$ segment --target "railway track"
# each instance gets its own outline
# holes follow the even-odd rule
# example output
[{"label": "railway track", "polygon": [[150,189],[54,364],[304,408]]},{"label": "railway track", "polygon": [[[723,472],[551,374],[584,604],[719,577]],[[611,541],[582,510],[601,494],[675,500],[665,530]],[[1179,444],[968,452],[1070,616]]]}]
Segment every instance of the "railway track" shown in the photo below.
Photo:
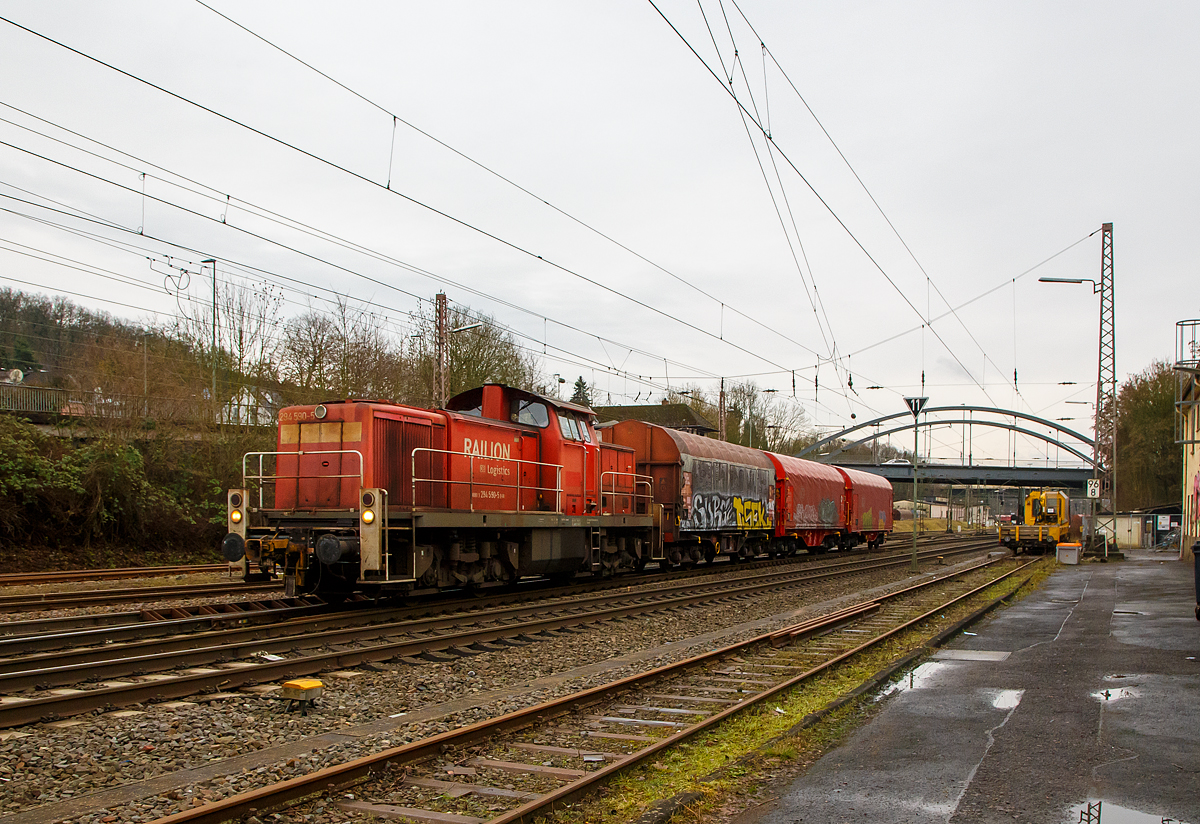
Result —
[{"label": "railway track", "polygon": [[[19,726],[52,717],[66,717],[102,708],[190,696],[204,691],[227,690],[241,685],[460,648],[489,649],[487,645],[528,643],[540,634],[593,623],[722,600],[753,597],[761,593],[800,586],[848,574],[900,567],[910,562],[906,553],[879,558],[859,557],[813,569],[806,564],[754,573],[744,578],[700,582],[685,580],[634,592],[619,590],[527,604],[503,605],[468,613],[456,612],[421,618],[394,620],[395,610],[385,608],[307,617],[281,613],[284,623],[225,628],[121,643],[105,642],[101,630],[73,634],[91,646],[67,650],[33,652],[28,645],[34,638],[0,639],[0,643],[0,727]],[[935,548],[924,551],[925,560],[955,553],[979,552],[983,545],[967,544],[954,548]],[[174,630],[177,624],[167,621],[166,630]]]},{"label": "railway track", "polygon": [[[281,607],[308,604],[314,613],[325,603],[315,595],[293,599],[275,598],[258,601],[238,601],[190,606],[175,606],[118,613],[88,613],[20,621],[0,622],[0,657],[69,647],[118,643],[182,632],[206,630],[269,616],[290,617],[276,611]],[[411,603],[383,599],[375,602],[363,595],[352,596],[347,602],[351,608],[363,608],[370,602],[393,609],[397,617],[436,608],[437,612],[476,611],[537,599],[566,598],[632,586],[649,587],[720,574],[726,569],[723,561],[713,568],[705,565],[687,570],[602,579],[565,585],[530,582],[518,588],[477,591],[465,597],[447,599],[445,593],[426,599],[413,599]],[[821,568],[847,568],[866,559],[879,560],[909,557],[906,550],[878,555],[829,556],[815,563]],[[794,558],[756,561],[737,565],[740,573],[808,562]],[[953,552],[970,551],[987,546],[983,541],[952,542]],[[941,546],[941,542],[926,542],[925,547]]]},{"label": "railway track", "polygon": [[[319,799],[321,804],[368,816],[460,824],[511,824],[528,821],[581,798],[624,771],[648,761],[735,716],[777,698],[855,656],[976,598],[1000,581],[1017,576],[1032,563],[997,558],[888,595],[672,664],[266,787],[257,789],[158,819],[157,824],[212,824],[280,810],[296,801]],[[310,809],[300,809],[294,819],[285,811],[281,820],[313,820]],[[338,792],[353,787],[352,801]]]},{"label": "railway track", "polygon": [[226,563],[170,566],[137,567],[108,569],[69,570],[27,573],[8,573],[0,574],[0,586],[25,585],[36,585],[62,582],[157,577],[203,573],[226,572],[230,566]]},{"label": "railway track", "polygon": [[27,612],[108,606],[116,604],[178,599],[200,598],[241,593],[280,591],[283,587],[281,582],[245,583],[239,580],[232,580],[226,583],[96,590],[86,590],[15,595],[0,595],[0,613]]},{"label": "railway track", "polygon": [[[283,586],[277,582],[247,584],[237,579],[225,584],[182,585],[175,587],[142,587],[99,590],[55,591],[15,595],[0,595],[0,613],[27,612],[99,607],[164,599],[181,599],[227,594],[234,587],[238,592],[273,591]],[[144,567],[92,570],[77,570],[36,573],[16,573],[0,574],[0,586],[33,585],[69,582],[133,578],[227,571],[228,564],[164,567]],[[80,617],[80,626],[96,626],[119,623],[121,617]],[[939,534],[919,538],[921,547],[954,543],[955,537]],[[65,628],[72,619],[64,618],[59,626]],[[0,633],[6,629],[0,622]]]}]

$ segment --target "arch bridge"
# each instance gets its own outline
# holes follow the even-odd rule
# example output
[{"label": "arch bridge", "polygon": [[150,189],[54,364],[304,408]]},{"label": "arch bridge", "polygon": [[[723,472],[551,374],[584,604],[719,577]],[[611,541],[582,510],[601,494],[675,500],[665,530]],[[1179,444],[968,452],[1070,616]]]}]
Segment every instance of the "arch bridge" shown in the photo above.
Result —
[{"label": "arch bridge", "polygon": [[[1015,464],[1007,466],[976,465],[920,464],[921,476],[924,481],[960,484],[964,483],[996,485],[1053,486],[1084,489],[1087,480],[1095,476],[1095,460],[1078,446],[1094,449],[1093,439],[1056,421],[1017,411],[985,406],[960,405],[953,406],[928,407],[922,410],[923,421],[907,411],[886,415],[847,428],[822,439],[796,453],[796,457],[819,458],[822,462],[839,463],[837,456],[855,448],[894,434],[918,428],[927,429],[944,426],[981,426],[1012,431],[1056,446],[1085,463],[1082,467],[1021,466]],[[900,482],[912,480],[913,467],[907,460],[896,463],[870,464],[846,463]],[[1017,422],[1038,424],[1056,433],[1050,435]],[[1009,421],[974,417],[974,412],[1013,419]],[[958,415],[958,419],[928,418],[934,413]],[[855,440],[850,436],[873,427],[877,430]],[[833,446],[827,454],[821,449]],[[964,413],[972,413],[972,418],[964,417]]]}]

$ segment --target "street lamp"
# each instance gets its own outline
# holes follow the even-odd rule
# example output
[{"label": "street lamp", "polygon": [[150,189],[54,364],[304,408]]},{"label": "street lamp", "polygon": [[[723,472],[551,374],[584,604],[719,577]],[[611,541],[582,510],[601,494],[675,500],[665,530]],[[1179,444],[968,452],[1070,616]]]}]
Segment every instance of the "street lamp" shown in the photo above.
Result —
[{"label": "street lamp", "polygon": [[1065,278],[1041,277],[1038,282],[1053,283],[1080,284],[1087,282],[1093,284],[1093,295],[1100,292],[1101,286],[1098,282],[1092,279],[1084,278]]}]

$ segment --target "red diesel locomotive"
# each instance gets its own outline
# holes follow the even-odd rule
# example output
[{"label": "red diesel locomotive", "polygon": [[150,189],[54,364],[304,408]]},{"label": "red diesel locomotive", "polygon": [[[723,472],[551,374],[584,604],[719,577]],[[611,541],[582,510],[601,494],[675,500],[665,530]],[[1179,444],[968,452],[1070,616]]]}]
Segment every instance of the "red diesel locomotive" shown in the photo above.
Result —
[{"label": "red diesel locomotive", "polygon": [[221,551],[230,562],[246,559],[247,575],[282,571],[288,592],[316,592],[335,598],[357,590],[409,592],[511,583],[524,576],[568,577],[640,570],[647,562],[690,563],[729,554],[739,557],[880,543],[891,527],[891,488],[887,481],[869,474],[825,466],[635,422],[597,431],[591,409],[506,386],[491,383],[453,397],[444,410],[430,410],[382,401],[354,400],[288,408],[280,411],[277,450],[243,457],[243,487],[228,491],[228,529]]}]

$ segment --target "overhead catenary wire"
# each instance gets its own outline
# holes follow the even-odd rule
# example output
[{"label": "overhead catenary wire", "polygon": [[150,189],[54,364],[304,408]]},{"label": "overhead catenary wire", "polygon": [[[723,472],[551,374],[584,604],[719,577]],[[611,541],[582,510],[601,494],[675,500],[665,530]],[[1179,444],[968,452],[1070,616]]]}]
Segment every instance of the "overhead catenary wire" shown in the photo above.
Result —
[{"label": "overhead catenary wire", "polygon": [[[670,270],[620,241],[448,143],[417,126],[385,106],[375,101],[256,31],[200,0],[197,3],[264,44],[322,77],[390,118],[393,128],[400,122],[418,134],[542,204],[572,222],[648,264],[652,267],[699,294],[728,308],[736,314],[762,329],[814,354],[807,346],[781,331],[778,327],[761,320],[730,304],[678,274]],[[388,189],[391,181],[391,160],[389,156]]]},{"label": "overhead catenary wire", "polygon": [[[548,321],[553,320],[555,324],[564,328],[590,335],[583,330],[573,325],[542,315],[517,304],[502,299],[477,289],[472,288],[455,282],[447,278],[435,274],[379,253],[349,242],[345,242],[343,239],[332,236],[320,230],[313,229],[289,218],[284,217],[268,210],[261,210],[261,207],[253,207],[268,214],[273,218],[278,218],[282,221],[284,225],[293,226],[304,226],[305,231],[310,229],[321,237],[328,239],[333,238],[332,242],[336,242],[381,260],[398,265],[411,272],[431,278],[440,282],[460,288],[467,292],[481,296],[505,306],[543,319]],[[0,145],[8,145],[12,148],[28,153],[47,161],[86,175],[124,189],[131,192],[136,192],[132,188],[114,181],[110,181],[97,175],[61,162],[24,148],[15,146],[14,144],[6,144],[0,143]],[[223,218],[220,222],[235,229],[246,233],[253,237],[279,246],[288,250],[313,257],[318,260],[320,259],[306,253],[288,245],[249,231],[243,228],[228,224]],[[368,280],[377,285],[396,290],[420,300],[421,297],[394,286],[343,267],[337,267]],[[155,196],[149,195],[152,198],[167,205],[170,205],[201,218],[209,220],[215,220],[211,217]],[[640,350],[636,347],[631,347],[627,344],[610,340],[612,343],[650,357],[659,357],[650,353]],[[127,227],[123,227],[110,221],[104,221],[104,224],[127,231],[133,231]],[[136,171],[136,167],[131,167],[126,164],[117,164],[124,168]],[[217,199],[212,195],[208,195],[203,192],[195,192],[195,190],[189,190],[195,193],[204,195],[213,199]],[[216,190],[198,183],[196,185],[201,186],[211,192],[216,192]],[[90,141],[92,139],[81,135],[76,132],[71,133]],[[157,178],[170,185],[176,185],[169,181],[161,178]],[[239,200],[238,202],[245,205],[252,205],[244,201]],[[228,194],[223,197],[227,201],[231,198]],[[87,152],[101,159],[105,159],[91,152]],[[682,363],[678,364],[685,367],[695,369],[686,365]],[[41,118],[37,118],[43,122],[50,122]],[[115,150],[124,155],[131,156],[126,153]],[[63,143],[55,138],[50,138],[57,142]],[[716,375],[710,375],[710,377],[716,377]],[[336,264],[329,264],[336,266]],[[175,173],[169,172],[174,175]],[[51,124],[57,126],[57,124]]]},{"label": "overhead catenary wire", "polygon": [[[785,373],[782,369],[779,373],[775,373],[778,374],[785,374]],[[768,125],[768,131],[769,129],[769,123]],[[419,301],[419,298],[418,299]]]},{"label": "overhead catenary wire", "polygon": [[[733,92],[722,81],[721,88],[732,97],[736,105],[754,122],[756,127],[772,142],[779,154],[842,229],[912,311],[926,321],[920,310],[903,291],[891,276],[874,257],[862,242],[807,178],[767,131],[761,122],[755,119]],[[720,78],[682,33],[653,0],[648,0],[649,3],[687,48],[714,78],[720,82]],[[947,353],[956,361],[966,374],[971,375],[971,371],[961,360],[953,348],[931,326],[930,331],[939,341]],[[994,403],[985,387],[977,383],[978,387],[988,399]]]},{"label": "overhead catenary wire", "polygon": [[[412,266],[401,261],[395,261],[395,260],[366,249],[355,244],[347,244],[350,248],[354,248],[363,251],[376,257],[402,266],[410,271],[414,271],[419,274],[423,274],[430,277],[455,285],[454,282],[433,274]],[[511,303],[471,288],[458,285],[466,291],[480,295],[489,299],[495,300],[499,303],[527,312],[536,316],[546,318],[537,313],[531,312],[523,307],[518,306]],[[305,226],[302,224],[289,218],[285,218],[267,210],[262,210],[261,207],[252,207],[258,210],[262,211],[274,217],[278,217],[283,221],[285,225],[293,226]],[[39,117],[30,114],[29,116],[36,118],[40,121],[56,127],[57,128],[64,128],[64,130],[76,136],[86,140],[92,141],[92,139],[65,128]],[[285,244],[280,244],[276,241],[264,237],[255,233],[248,233],[252,236],[274,243],[283,247],[295,251],[299,251]],[[648,353],[641,352],[635,347],[631,347],[627,344],[622,343],[618,341],[609,341],[624,348],[628,348],[633,351],[653,357],[653,356]],[[68,164],[65,164],[35,153],[31,153],[49,161],[65,167],[74,169],[76,167],[72,167]],[[563,322],[555,320],[555,324],[577,331],[583,331],[569,324],[564,324]],[[92,155],[111,162],[116,162],[108,158],[104,158],[86,149],[79,149]],[[210,192],[218,193],[218,190],[206,186],[203,184],[198,183],[194,184],[202,187]],[[391,284],[382,283],[376,280],[367,278],[378,285],[384,286],[390,288],[397,288],[390,285]],[[317,232],[320,237],[330,238],[331,236],[327,233],[315,229],[311,231]],[[221,201],[225,203],[231,202],[231,196],[226,194],[220,197]],[[128,191],[135,191],[130,187],[124,186],[121,184],[106,180],[105,182],[108,182],[114,185],[120,186],[124,188]],[[193,210],[185,210],[186,211],[190,211],[200,217],[206,219],[213,220],[210,216],[197,213]],[[161,202],[181,208],[176,204],[170,203],[170,202],[160,198],[154,198]],[[98,179],[104,179],[85,171],[76,169],[78,171]],[[118,164],[125,168],[133,171],[137,171],[136,167],[132,167],[125,164]],[[29,152],[29,150],[14,146],[13,144],[6,144],[18,150]],[[124,155],[132,157],[127,153],[105,146],[113,151],[116,151]],[[333,236],[333,242],[345,242],[341,239]],[[110,221],[104,221],[105,225],[118,226]],[[216,194],[212,194],[210,195],[205,195],[212,199],[217,200]],[[252,204],[248,204],[244,201],[237,201],[240,203],[248,206],[252,206]],[[419,300],[420,300],[420,296],[416,296],[411,293],[406,293]],[[237,229],[240,231],[247,231],[238,227],[230,225],[231,227]],[[171,185],[178,185],[160,178],[158,178]],[[678,365],[688,368],[694,368],[682,363]],[[10,107],[17,111],[20,111],[24,114],[29,114],[22,110]],[[61,140],[51,137],[51,139],[57,141],[55,142],[63,143]],[[125,230],[129,231],[129,227],[116,227]],[[73,148],[80,148],[74,146],[71,144],[62,144],[71,146]],[[142,197],[142,193],[138,190],[137,194]],[[170,172],[170,174],[178,176],[175,172]],[[780,370],[781,374],[789,370]],[[225,223],[224,216],[220,222]],[[20,127],[28,130],[28,127],[22,126]],[[149,197],[156,197],[152,195],[146,195]],[[715,378],[715,375],[710,375],[710,377]],[[187,179],[180,175],[181,179]],[[308,253],[299,252],[303,255]],[[139,157],[134,159],[140,161]],[[39,131],[34,133],[42,134]],[[97,142],[98,145],[104,145],[106,144],[101,144]],[[312,227],[305,227],[306,230]],[[354,273],[358,275],[363,276],[359,273]],[[397,290],[403,292],[405,290]],[[339,267],[344,269],[346,267]],[[194,182],[189,180],[189,182]]]},{"label": "overhead catenary wire", "polygon": [[[596,361],[584,358],[576,353],[572,353],[567,350],[563,349],[552,344],[543,344],[559,353],[559,357],[562,357],[566,362],[570,362],[575,365],[598,366],[602,368],[608,369],[608,368]],[[169,245],[175,246],[176,248],[185,249],[194,254],[201,255],[206,253],[187,247],[162,238],[156,238],[143,234],[139,234],[138,237],[150,237],[150,238]],[[494,320],[490,321],[484,318],[480,318],[480,320],[496,325],[501,329],[510,333],[531,340],[535,340],[527,335],[516,330],[509,329],[501,325],[496,324]],[[642,376],[622,371],[627,377],[638,382],[644,382]],[[532,354],[537,354],[537,350],[520,344],[516,344],[519,349],[526,351]],[[0,207],[0,211],[21,215],[21,213]],[[126,227],[116,227],[123,231],[138,234],[133,230]],[[19,201],[30,205],[45,209],[46,207],[24,201]],[[647,382],[647,384],[660,389],[664,387]],[[10,196],[0,193],[0,197],[15,199]],[[609,341],[619,346],[625,346],[622,344],[615,341]],[[249,267],[256,271],[264,271],[258,269],[255,267]],[[574,361],[570,360],[567,356],[577,358]],[[107,301],[114,304],[117,302]],[[246,264],[242,264],[240,265],[247,266]],[[36,284],[27,284],[30,285],[38,285]],[[139,308],[137,307],[129,307],[132,308]],[[682,364],[681,365],[686,366],[686,364]],[[19,282],[26,283],[24,281]],[[105,225],[110,225],[106,223]]]},{"label": "overhead catenary wire", "polygon": [[[379,286],[397,291],[419,300],[424,299],[418,295],[336,263],[324,259],[298,248],[266,236],[232,224],[223,223],[229,228],[247,235],[253,238],[270,244],[369,281]],[[0,146],[6,146],[18,150],[59,166],[127,191],[137,193],[133,188],[117,182],[109,180],[98,175],[4,141],[0,141]],[[207,221],[220,222],[213,217],[153,195],[145,195],[151,199]],[[589,336],[593,334],[574,325],[561,321],[553,320],[558,325]],[[144,233],[106,221],[99,221],[108,227],[140,235]],[[615,344],[643,354],[650,355],[636,347],[632,347],[619,341],[608,339]],[[0,194],[0,196],[42,208],[48,208],[32,202],[23,200],[7,195]],[[697,368],[681,362],[679,365],[689,369]],[[482,295],[488,296],[476,290],[466,290]],[[196,254],[204,254],[199,250],[193,250]],[[498,302],[507,303],[498,299]]]},{"label": "overhead catenary wire", "polygon": [[[764,56],[769,55],[774,64],[844,163],[893,233],[937,294],[984,356],[985,361],[991,360],[987,353],[964,320],[960,317],[928,273],[909,245],[832,136],[818,117],[774,54],[768,47],[736,0],[730,0],[743,20],[760,43]],[[993,362],[999,372],[999,367]]]},{"label": "overhead catenary wire", "polygon": [[554,269],[588,283],[621,299],[632,303],[673,322],[783,370],[788,369],[765,356],[719,336],[704,328],[631,296],[588,276],[427,203],[377,181],[363,174],[180,94],[73,47],[61,41],[16,22],[7,17],[0,16],[0,20],[39,38],[168,96],[317,162],[402,199],[529,258],[535,259]]}]

